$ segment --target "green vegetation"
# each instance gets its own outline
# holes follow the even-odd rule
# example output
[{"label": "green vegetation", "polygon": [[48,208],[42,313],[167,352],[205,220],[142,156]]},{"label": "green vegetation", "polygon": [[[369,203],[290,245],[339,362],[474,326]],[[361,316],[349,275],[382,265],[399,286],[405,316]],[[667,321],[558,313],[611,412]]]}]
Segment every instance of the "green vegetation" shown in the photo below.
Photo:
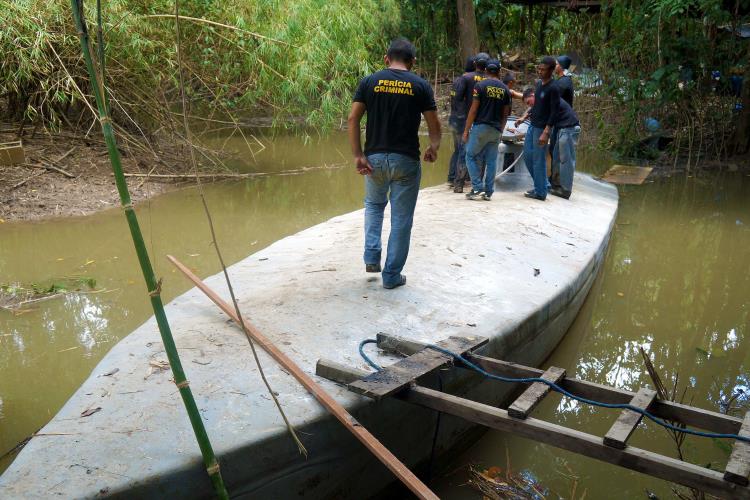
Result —
[{"label": "green vegetation", "polygon": [[[750,0],[611,0],[598,7],[571,11],[542,4],[522,5],[486,0],[473,0],[480,49],[509,58],[514,54],[522,67],[542,54],[576,53],[579,69],[586,67],[601,86],[590,91],[593,101],[580,100],[589,131],[596,126],[601,146],[629,155],[643,153],[642,140],[650,134],[644,125],[646,118],[656,118],[671,141],[672,156],[688,156],[688,166],[705,158],[721,158],[750,148],[750,95],[744,96],[742,112],[730,92],[729,77],[743,73],[749,82],[748,43],[730,31],[750,19]],[[418,72],[432,76],[437,67],[445,75],[460,69],[459,43],[460,37],[456,0],[366,0],[359,2],[308,0],[285,2],[278,0],[189,0],[183,7],[187,90],[196,116],[226,121],[229,116],[272,116],[278,124],[294,126],[302,124],[322,131],[341,124],[357,79],[378,67],[389,39],[399,33],[411,38],[418,47]],[[65,125],[81,131],[90,128],[93,107],[81,101],[79,89],[91,98],[66,1],[0,0],[0,48],[5,56],[0,64],[0,118],[55,127]],[[104,24],[113,115],[118,131],[147,136],[156,129],[173,134],[171,142],[179,142],[179,114],[174,112],[177,93],[172,1],[111,0],[105,3]],[[95,3],[87,3],[87,16],[93,20]],[[711,76],[715,70],[721,75],[718,81]]]},{"label": "green vegetation", "polygon": [[[185,18],[183,28],[188,85],[192,102],[201,103],[206,114],[236,110],[274,116],[282,120],[304,116],[312,127],[338,125],[342,108],[348,105],[357,78],[375,68],[398,21],[398,10],[394,0],[368,0],[352,3],[342,0],[286,2],[278,0],[231,1],[191,0],[182,7],[182,16],[212,21],[218,25]],[[67,1],[0,0],[0,49],[4,55],[0,68],[0,96],[5,96],[8,105],[0,109],[5,119],[36,121],[56,125],[91,121],[91,111],[83,105],[76,87],[91,95]],[[170,1],[113,0],[105,3],[103,13],[111,97],[115,121],[133,130],[131,118],[142,126],[158,126],[164,123],[164,108],[175,102],[177,83],[173,14],[174,4]],[[87,17],[94,19],[95,2],[86,3]]]}]

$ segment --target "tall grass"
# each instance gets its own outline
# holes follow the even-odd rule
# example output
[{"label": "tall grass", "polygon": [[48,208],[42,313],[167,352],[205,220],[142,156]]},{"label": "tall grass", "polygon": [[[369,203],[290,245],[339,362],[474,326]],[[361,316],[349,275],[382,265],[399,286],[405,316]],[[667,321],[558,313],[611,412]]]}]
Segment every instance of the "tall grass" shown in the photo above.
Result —
[{"label": "tall grass", "polygon": [[[396,0],[366,0],[355,2],[340,0],[304,0],[293,2],[277,0],[190,0],[182,8],[184,16],[212,21],[219,24],[182,20],[190,98],[204,105],[204,112],[233,111],[276,116],[281,119],[302,117],[309,126],[324,127],[339,123],[358,78],[375,68],[400,20]],[[89,112],[76,87],[88,95],[89,90],[72,20],[65,0],[0,0],[0,52],[0,97],[5,96],[4,118],[56,125],[69,121],[72,126]],[[114,120],[132,128],[131,118],[146,129],[161,126],[159,109],[175,100],[177,84],[173,18],[157,16],[173,12],[173,2],[166,0],[111,0],[105,3],[104,15]],[[86,6],[87,15],[93,18],[93,2]]]}]

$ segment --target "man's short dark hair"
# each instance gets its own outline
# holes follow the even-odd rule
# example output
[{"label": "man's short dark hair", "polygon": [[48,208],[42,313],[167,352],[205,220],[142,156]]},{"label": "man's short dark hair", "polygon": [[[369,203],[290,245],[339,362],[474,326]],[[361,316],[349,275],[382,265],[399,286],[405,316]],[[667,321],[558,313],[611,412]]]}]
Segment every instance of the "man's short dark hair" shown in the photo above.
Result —
[{"label": "man's short dark hair", "polygon": [[554,70],[557,64],[557,62],[555,58],[551,56],[546,56],[541,59],[540,64],[541,64],[548,67],[549,68]]},{"label": "man's short dark hair", "polygon": [[535,94],[535,91],[533,87],[527,87],[523,92],[523,96],[522,96],[524,100],[531,96]]},{"label": "man's short dark hair", "polygon": [[416,57],[416,51],[415,47],[407,38],[400,37],[393,40],[390,45],[387,52],[387,57],[392,60],[407,63],[412,62]]},{"label": "man's short dark hair", "polygon": [[466,73],[474,71],[475,67],[475,56],[471,56],[467,58],[464,70]]},{"label": "man's short dark hair", "polygon": [[514,72],[510,71],[504,75],[502,80],[506,85],[516,80],[516,76]]}]

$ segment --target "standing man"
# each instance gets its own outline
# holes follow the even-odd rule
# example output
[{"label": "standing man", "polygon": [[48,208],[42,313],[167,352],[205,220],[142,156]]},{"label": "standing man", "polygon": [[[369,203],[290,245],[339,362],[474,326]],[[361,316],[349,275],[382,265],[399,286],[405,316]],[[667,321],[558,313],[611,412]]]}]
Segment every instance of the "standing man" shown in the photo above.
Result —
[{"label": "standing man", "polygon": [[[559,89],[561,99],[565,101],[572,109],[574,97],[574,88],[571,74],[569,70],[572,62],[571,58],[565,55],[557,57],[557,63],[555,68],[556,84]],[[550,177],[549,179],[552,187],[557,188],[561,188],[560,173],[560,166],[555,160],[554,152],[558,135],[558,129],[554,129],[551,134],[549,148],[552,155],[552,163]],[[551,193],[556,194],[559,190]]]},{"label": "standing man", "polygon": [[[473,89],[475,85],[486,77],[486,65],[490,58],[488,54],[482,52],[474,56],[474,71],[466,73],[462,76],[463,80],[463,90],[460,96],[463,100],[464,110],[464,116],[467,116],[473,100]],[[454,193],[462,193],[464,184],[469,177],[468,171],[465,161],[458,164],[454,184]],[[460,132],[463,133],[463,126]]]},{"label": "standing man", "polygon": [[560,99],[560,106],[555,126],[556,139],[552,155],[553,172],[557,168],[557,185],[553,185],[549,190],[550,194],[567,199],[571,197],[576,163],[576,149],[581,129],[578,117],[574,110],[564,99]]},{"label": "standing man", "polygon": [[[410,71],[416,59],[415,46],[403,37],[392,41],[384,58],[387,68],[362,79],[355,93],[348,121],[348,136],[357,171],[365,177],[365,238],[364,261],[367,272],[381,272],[381,237],[384,212],[390,196],[391,208],[391,229],[389,237],[385,265],[382,270],[383,288],[390,289],[404,285],[407,279],[401,273],[408,255],[411,231],[421,175],[418,129],[423,114],[427,123],[430,143],[424,154],[424,161],[435,162],[440,143],[441,133],[433,91],[427,82]],[[367,112],[365,150],[361,149],[360,121]]]},{"label": "standing man", "polygon": [[[467,118],[463,139],[466,143],[466,161],[472,184],[472,191],[466,194],[467,199],[490,201],[493,193],[497,162],[499,141],[507,118],[510,112],[511,98],[510,90],[500,79],[499,74],[500,64],[498,60],[492,58],[486,65],[487,77],[475,85],[473,91],[473,101]],[[486,168],[482,175],[480,162],[484,161]]]},{"label": "standing man", "polygon": [[467,76],[470,75],[473,79],[475,66],[474,63],[474,55],[467,59],[463,74],[455,78],[453,82],[451,91],[449,125],[453,136],[454,150],[450,160],[448,176],[448,184],[455,189],[454,183],[456,175],[458,171],[464,172],[466,170],[465,163],[465,158],[464,145],[462,141],[462,136],[465,125],[466,115],[468,111],[465,103],[467,91]]},{"label": "standing man", "polygon": [[546,55],[536,67],[540,79],[537,83],[535,91],[535,100],[530,112],[531,122],[524,140],[524,159],[533,179],[534,189],[526,192],[524,196],[542,201],[546,199],[548,184],[546,161],[548,141],[559,112],[560,100],[559,90],[552,78],[556,62],[555,58]]}]

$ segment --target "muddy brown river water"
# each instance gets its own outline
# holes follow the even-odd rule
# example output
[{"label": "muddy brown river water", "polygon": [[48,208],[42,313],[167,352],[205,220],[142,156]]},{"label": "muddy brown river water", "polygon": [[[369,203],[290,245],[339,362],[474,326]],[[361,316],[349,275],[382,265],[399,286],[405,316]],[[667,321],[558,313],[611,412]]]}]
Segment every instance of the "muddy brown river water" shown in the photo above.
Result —
[{"label": "muddy brown river water", "polygon": [[[750,342],[748,338],[750,279],[750,177],[735,173],[663,178],[642,186],[622,187],[618,221],[604,269],[570,331],[545,365],[561,366],[577,377],[634,390],[650,382],[637,348],[646,347],[664,378],[679,373],[679,386],[696,406],[717,410],[735,394],[731,408],[750,406]],[[90,373],[104,353],[152,314],[124,219],[117,209],[85,217],[0,225],[0,283],[47,284],[69,277],[94,277],[97,288],[34,304],[19,314],[0,310],[0,455],[44,425]],[[245,171],[268,172],[329,165],[330,169],[314,169],[299,175],[275,176],[207,185],[205,189],[226,260],[233,263],[281,238],[337,215],[361,208],[362,180],[350,168],[334,168],[350,162],[344,134],[322,138],[278,137],[265,141],[268,149],[236,165]],[[466,465],[506,467],[506,457],[510,457],[510,469],[534,480],[547,498],[646,498],[646,489],[665,499],[671,496],[669,484],[519,438],[489,431],[478,443],[452,460],[448,474],[432,484],[443,498],[481,498],[466,484]],[[138,213],[158,276],[164,276],[164,297],[167,302],[190,287],[164,260],[164,254],[172,253],[204,277],[219,270],[195,187],[160,196],[139,206]],[[578,405],[550,396],[534,415],[603,436],[617,414]],[[686,459],[702,465],[723,466],[727,456],[726,443],[689,437],[683,449]],[[634,445],[667,452],[674,447],[664,431],[647,424],[631,440]],[[438,165],[424,165],[422,186],[439,185],[445,178],[449,149],[445,144]],[[605,156],[581,151],[580,169],[600,174],[610,164]],[[241,141],[230,140],[226,146],[242,149]],[[1,472],[12,457],[0,460]]]}]

